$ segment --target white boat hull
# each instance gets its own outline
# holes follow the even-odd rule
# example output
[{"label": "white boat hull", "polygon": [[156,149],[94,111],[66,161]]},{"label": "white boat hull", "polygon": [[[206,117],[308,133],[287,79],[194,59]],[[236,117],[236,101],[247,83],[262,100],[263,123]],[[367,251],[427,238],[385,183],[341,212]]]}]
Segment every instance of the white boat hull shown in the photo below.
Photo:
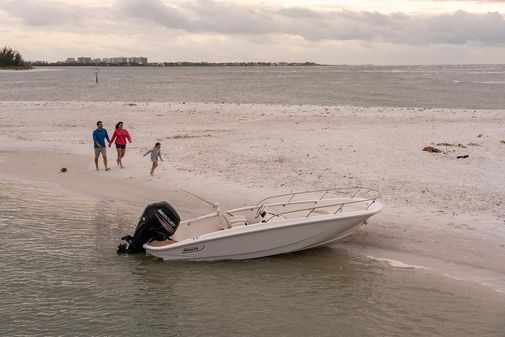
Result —
[{"label": "white boat hull", "polygon": [[152,246],[148,244],[144,245],[147,254],[159,257],[165,260],[183,260],[206,261],[232,259],[246,259],[263,257],[297,251],[327,245],[352,233],[371,216],[380,211],[382,205],[378,202],[365,212],[351,212],[352,214],[339,215],[331,214],[321,215],[303,219],[289,219],[236,227],[199,236],[163,246]]}]

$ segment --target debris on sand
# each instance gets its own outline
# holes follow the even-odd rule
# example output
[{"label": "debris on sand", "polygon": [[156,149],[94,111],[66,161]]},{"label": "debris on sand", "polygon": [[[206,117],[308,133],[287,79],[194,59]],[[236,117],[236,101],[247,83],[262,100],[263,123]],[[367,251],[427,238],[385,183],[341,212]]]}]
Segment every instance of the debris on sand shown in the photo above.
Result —
[{"label": "debris on sand", "polygon": [[442,151],[436,148],[431,146],[426,146],[428,147],[424,147],[423,150],[424,151],[432,153],[439,153]]},{"label": "debris on sand", "polygon": [[468,155],[462,155],[455,157],[458,159],[462,159],[467,158],[470,156]]},{"label": "debris on sand", "polygon": [[442,143],[438,143],[436,144],[437,146],[454,147],[466,148],[466,146],[460,143],[450,143],[444,142]]},{"label": "debris on sand", "polygon": [[60,169],[60,172],[63,173],[67,172],[67,168],[64,167]]}]

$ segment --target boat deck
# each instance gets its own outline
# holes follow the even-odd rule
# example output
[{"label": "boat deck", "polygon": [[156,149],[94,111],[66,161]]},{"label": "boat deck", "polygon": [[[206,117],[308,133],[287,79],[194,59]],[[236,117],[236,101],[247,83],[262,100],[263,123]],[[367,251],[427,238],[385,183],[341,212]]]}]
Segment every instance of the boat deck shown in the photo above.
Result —
[{"label": "boat deck", "polygon": [[177,241],[173,240],[165,240],[161,241],[153,241],[146,244],[153,247],[161,247],[169,245],[175,243],[177,243]]}]

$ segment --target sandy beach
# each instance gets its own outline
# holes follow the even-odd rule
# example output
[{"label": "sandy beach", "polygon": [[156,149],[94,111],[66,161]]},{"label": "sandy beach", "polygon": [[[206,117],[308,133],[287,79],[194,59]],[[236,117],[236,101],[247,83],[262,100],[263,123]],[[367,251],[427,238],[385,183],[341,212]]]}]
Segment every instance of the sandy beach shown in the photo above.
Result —
[{"label": "sandy beach", "polygon": [[[256,202],[271,194],[325,188],[363,185],[381,191],[384,209],[356,233],[337,246],[351,252],[383,260],[395,266],[422,268],[457,279],[477,282],[505,293],[505,186],[505,154],[504,111],[408,108],[366,108],[335,106],[179,103],[102,102],[0,102],[0,176],[5,179],[45,182],[94,198],[125,204],[140,212],[149,201],[166,200],[174,205],[183,217],[199,214],[209,208],[183,191],[190,191],[231,208]],[[128,145],[123,170],[115,166],[116,148],[107,149],[111,171],[95,171],[91,135],[97,120],[101,120],[111,136],[116,121],[121,120],[132,135],[133,143]],[[154,177],[149,176],[150,160],[142,155],[156,143],[161,142],[164,159]],[[438,147],[444,153],[429,153],[421,150],[426,146]],[[69,172],[59,173],[61,167],[66,167]]]}]

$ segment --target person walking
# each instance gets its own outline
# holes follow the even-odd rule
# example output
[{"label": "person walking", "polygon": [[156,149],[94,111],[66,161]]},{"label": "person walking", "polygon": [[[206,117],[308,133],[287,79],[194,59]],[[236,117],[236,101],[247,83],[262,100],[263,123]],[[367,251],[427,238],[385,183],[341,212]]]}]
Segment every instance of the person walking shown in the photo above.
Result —
[{"label": "person walking", "polygon": [[157,141],[154,148],[146,152],[144,155],[145,156],[149,154],[152,162],[152,167],[150,173],[151,176],[155,175],[154,174],[154,172],[158,165],[158,157],[162,162],[163,160],[163,159],[161,155],[161,144],[158,142]]},{"label": "person walking", "polygon": [[116,125],[112,138],[109,142],[108,146],[111,147],[111,145],[115,140],[115,144],[117,151],[117,164],[120,168],[124,168],[122,163],[122,159],[124,156],[126,151],[126,147],[127,139],[130,144],[132,141],[131,136],[127,130],[123,128],[123,122],[119,121]]},{"label": "person walking", "polygon": [[109,171],[110,168],[108,168],[107,163],[106,149],[105,138],[109,141],[109,137],[107,131],[103,126],[102,121],[97,121],[97,128],[93,132],[93,140],[95,157],[94,159],[97,172],[99,169],[98,163],[98,159],[101,153],[104,163],[105,171]]}]

